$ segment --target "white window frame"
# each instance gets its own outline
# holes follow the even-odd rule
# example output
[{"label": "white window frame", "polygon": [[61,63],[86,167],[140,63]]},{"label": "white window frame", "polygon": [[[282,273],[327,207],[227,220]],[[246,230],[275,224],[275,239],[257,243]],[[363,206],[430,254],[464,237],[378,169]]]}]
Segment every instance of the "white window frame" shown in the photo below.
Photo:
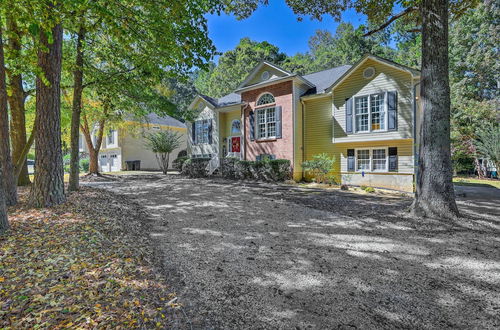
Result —
[{"label": "white window frame", "polygon": [[[364,94],[366,95],[355,96],[353,102],[353,119],[354,133],[358,133],[360,134],[365,133],[380,132],[384,132],[388,131],[387,126],[388,128],[388,119],[387,96],[387,92],[379,92],[381,93]],[[384,127],[384,129],[372,130],[372,110],[371,112],[372,96],[375,95],[383,95]],[[357,123],[356,100],[362,98],[367,97],[368,107],[368,130],[358,131]]]},{"label": "white window frame", "polygon": [[[264,92],[259,95],[255,103],[255,107],[265,106],[269,106],[269,105],[277,103],[276,102],[276,100],[273,94],[268,92]],[[272,102],[259,104],[260,100],[266,95],[270,95],[272,99]]]},{"label": "white window frame", "polygon": [[[277,127],[276,114],[276,106],[270,106],[272,107],[268,107],[260,108],[255,110],[256,114],[255,122],[256,137],[257,140],[269,140],[276,139]],[[260,112],[264,112],[264,121],[265,133],[263,137],[260,136],[260,127],[261,123],[259,121],[259,113],[262,113]],[[269,124],[271,124],[274,123],[275,125],[275,133],[273,136],[269,136],[268,130],[269,128]],[[271,110],[275,111],[274,112],[274,121],[268,121],[268,111],[270,111]]]},{"label": "white window frame", "polygon": [[[110,129],[108,132],[108,136],[106,136],[106,147],[116,147],[117,145],[117,130],[113,129]],[[111,144],[109,141],[110,136],[112,136],[113,141]]]},{"label": "white window frame", "polygon": [[[372,147],[356,148],[355,151],[355,171],[361,173],[361,172],[370,173],[384,173],[389,172],[389,162],[388,147],[386,146],[381,146],[379,147]],[[373,150],[383,150],[381,149],[385,150],[385,169],[381,170],[374,170],[373,165]],[[369,150],[369,170],[359,170],[358,167],[358,150]]]},{"label": "white window frame", "polygon": [[[230,132],[230,133],[232,136],[241,135],[241,120],[239,119],[235,119],[231,121]],[[237,132],[233,132],[233,126],[235,122],[239,122],[239,131]]]},{"label": "white window frame", "polygon": [[[195,145],[205,144],[209,144],[209,136],[210,132],[209,127],[209,122],[213,119],[201,119],[195,121],[195,130],[193,135],[195,138],[196,143]],[[207,121],[206,131],[204,126]]]}]

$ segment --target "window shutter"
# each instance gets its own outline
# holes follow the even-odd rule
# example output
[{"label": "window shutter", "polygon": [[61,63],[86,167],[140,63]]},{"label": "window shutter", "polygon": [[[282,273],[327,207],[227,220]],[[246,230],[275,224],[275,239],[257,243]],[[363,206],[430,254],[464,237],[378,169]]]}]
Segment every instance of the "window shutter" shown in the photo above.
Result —
[{"label": "window shutter", "polygon": [[194,120],[192,123],[192,134],[191,132],[193,144],[196,144],[196,123]]},{"label": "window shutter", "polygon": [[255,115],[253,111],[250,111],[249,116],[250,140],[253,141],[255,140]]},{"label": "window shutter", "polygon": [[256,161],[260,161],[262,157],[262,155],[257,155],[256,157]]},{"label": "window shutter", "polygon": [[276,109],[276,138],[282,138],[282,107],[280,106],[278,106],[274,109]]},{"label": "window shutter", "polygon": [[347,149],[347,168],[348,172],[352,172],[355,171],[355,150],[353,149]]},{"label": "window shutter", "polygon": [[353,98],[349,98],[351,99],[346,99],[345,107],[346,115],[346,133],[352,133],[353,131],[353,126],[352,128],[353,122]]},{"label": "window shutter", "polygon": [[206,121],[208,121],[208,143],[211,144],[212,144],[213,138],[212,140],[212,136],[213,126],[212,127],[213,120],[210,119]]},{"label": "window shutter", "polygon": [[390,91],[392,92],[387,92],[387,100],[388,122],[388,129],[391,130],[397,130],[397,92],[395,91]]},{"label": "window shutter", "polygon": [[277,157],[273,154],[269,156],[270,158],[270,160],[275,160],[276,158]]},{"label": "window shutter", "polygon": [[390,147],[388,148],[389,160],[389,172],[397,172],[398,170],[398,164],[397,147]]}]

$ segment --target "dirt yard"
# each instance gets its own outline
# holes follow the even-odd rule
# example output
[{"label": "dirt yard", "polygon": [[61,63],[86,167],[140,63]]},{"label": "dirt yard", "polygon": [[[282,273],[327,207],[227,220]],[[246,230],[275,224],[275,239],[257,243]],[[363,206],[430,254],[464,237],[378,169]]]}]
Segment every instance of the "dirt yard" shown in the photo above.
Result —
[{"label": "dirt yard", "polygon": [[440,221],[411,219],[406,212],[411,201],[408,197],[384,195],[363,195],[336,190],[330,191],[216,180],[194,180],[176,176],[167,177],[156,175],[127,176],[114,180],[102,180],[88,185],[110,190],[139,204],[146,209],[144,221],[154,245],[161,251],[167,278],[171,280],[192,328],[265,329],[348,329],[411,328],[443,329],[500,328],[500,193],[494,192],[481,196],[460,192],[459,205],[466,218],[452,225]]}]

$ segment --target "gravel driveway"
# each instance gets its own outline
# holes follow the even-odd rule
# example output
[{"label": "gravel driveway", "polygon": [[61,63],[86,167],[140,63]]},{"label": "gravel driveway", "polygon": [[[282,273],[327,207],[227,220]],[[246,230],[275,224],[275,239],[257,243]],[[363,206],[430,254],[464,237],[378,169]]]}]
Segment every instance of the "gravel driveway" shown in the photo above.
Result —
[{"label": "gravel driveway", "polygon": [[261,329],[338,329],[418,328],[441,329],[500,328],[500,197],[483,200],[460,198],[459,205],[468,218],[452,225],[432,220],[413,220],[404,212],[412,201],[406,197],[367,195],[338,191],[325,191],[227,181],[196,180],[175,176],[122,176],[118,182],[96,184],[131,198],[145,207],[149,215],[151,240],[164,254],[165,268],[176,289],[192,328]]}]

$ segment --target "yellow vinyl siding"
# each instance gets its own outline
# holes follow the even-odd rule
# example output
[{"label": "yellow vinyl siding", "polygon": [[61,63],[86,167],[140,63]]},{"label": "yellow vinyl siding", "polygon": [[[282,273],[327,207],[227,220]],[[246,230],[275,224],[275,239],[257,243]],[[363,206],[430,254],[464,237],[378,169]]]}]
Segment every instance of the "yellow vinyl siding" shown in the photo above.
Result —
[{"label": "yellow vinyl siding", "polygon": [[[333,89],[334,119],[335,117],[334,130],[334,134],[335,142],[343,142],[370,141],[376,139],[406,139],[412,137],[412,129],[413,125],[412,112],[412,78],[410,73],[378,62],[370,59],[357,68],[342,82]],[[362,96],[377,93],[387,92],[388,91],[397,91],[398,109],[398,130],[394,131],[352,134],[347,135],[345,132],[345,125],[346,121],[345,112],[345,100],[354,96]],[[375,76],[370,79],[363,78],[363,71],[368,67],[373,67],[375,70]]]},{"label": "yellow vinyl siding", "polygon": [[302,105],[300,99],[300,95],[304,94],[308,90],[309,86],[302,84],[294,83],[294,109],[296,109],[295,113],[294,124],[294,150],[293,173],[293,179],[299,182],[302,178],[302,164],[304,155],[303,148],[304,133],[303,114],[303,110]]},{"label": "yellow vinyl siding", "polygon": [[325,153],[331,156],[335,156],[336,160],[332,173],[336,175],[340,174],[340,151],[338,147],[332,143],[332,128],[333,124],[332,115],[332,98],[328,96],[323,98],[309,100],[305,100],[304,121],[304,159],[308,160],[312,159],[312,156],[318,154]]},{"label": "yellow vinyl siding", "polygon": [[220,113],[221,136],[222,139],[233,135],[231,133],[231,127],[233,119],[234,120],[240,120],[241,122],[241,114],[239,109],[230,112],[224,113]]}]

